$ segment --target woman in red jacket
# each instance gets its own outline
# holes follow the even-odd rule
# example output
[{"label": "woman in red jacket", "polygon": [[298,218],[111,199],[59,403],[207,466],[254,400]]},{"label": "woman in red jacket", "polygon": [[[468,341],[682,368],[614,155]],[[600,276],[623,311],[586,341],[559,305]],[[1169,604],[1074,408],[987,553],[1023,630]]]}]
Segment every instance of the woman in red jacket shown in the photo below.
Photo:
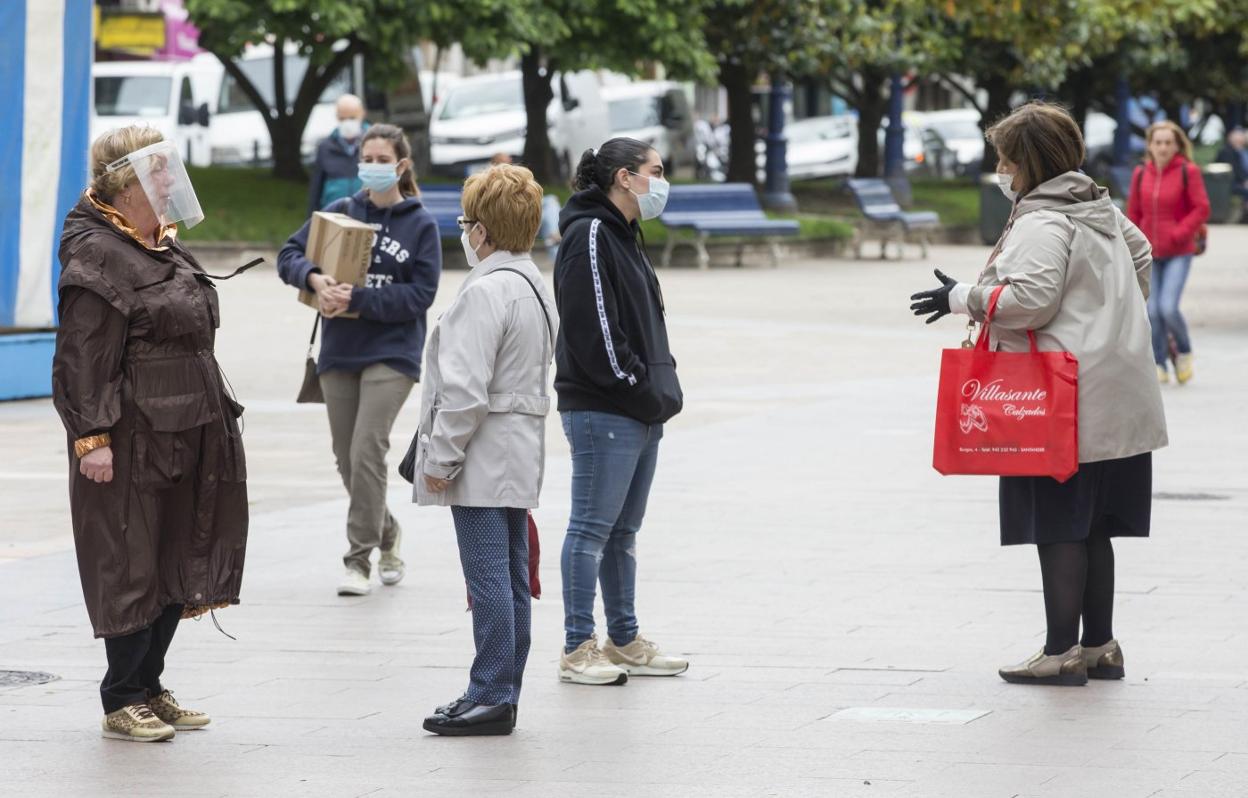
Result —
[{"label": "woman in red jacket", "polygon": [[1128,201],[1127,216],[1146,236],[1151,244],[1153,257],[1152,282],[1148,303],[1154,354],[1160,382],[1169,382],[1166,361],[1169,336],[1173,336],[1178,354],[1175,360],[1175,374],[1179,383],[1186,383],[1193,375],[1191,344],[1186,322],[1179,309],[1182,292],[1189,272],[1193,255],[1197,253],[1197,238],[1210,212],[1210,206],[1199,168],[1192,161],[1192,145],[1182,129],[1172,121],[1161,121],[1147,128],[1146,163],[1134,171]]}]

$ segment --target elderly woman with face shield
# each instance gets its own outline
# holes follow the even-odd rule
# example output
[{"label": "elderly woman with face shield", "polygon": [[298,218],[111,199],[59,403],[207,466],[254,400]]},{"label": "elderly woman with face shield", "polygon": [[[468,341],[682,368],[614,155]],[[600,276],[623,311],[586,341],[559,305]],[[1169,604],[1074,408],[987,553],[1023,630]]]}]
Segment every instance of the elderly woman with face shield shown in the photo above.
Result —
[{"label": "elderly woman with face shield", "polygon": [[103,133],[91,147],[91,184],[66,219],[60,244],[59,323],[53,367],[53,399],[68,434],[70,504],[81,582],[95,637],[104,638],[108,668],[101,685],[104,737],[141,742],[171,739],[177,730],[200,728],[209,722],[209,715],[180,707],[161,681],[165,655],[180,620],[234,604],[239,600],[248,523],[244,454],[237,420],[244,409],[229,396],[212,349],[221,314],[213,282],[177,238],[177,221],[191,227],[204,217],[175,146],[152,128],[133,126]]}]

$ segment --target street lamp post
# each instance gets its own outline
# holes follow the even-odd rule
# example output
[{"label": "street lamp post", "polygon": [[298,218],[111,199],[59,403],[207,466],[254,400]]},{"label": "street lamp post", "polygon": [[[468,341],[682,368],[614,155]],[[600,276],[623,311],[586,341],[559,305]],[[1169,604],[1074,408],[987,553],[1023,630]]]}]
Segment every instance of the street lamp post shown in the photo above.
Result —
[{"label": "street lamp post", "polygon": [[1129,166],[1131,161],[1131,123],[1129,110],[1130,86],[1125,74],[1120,74],[1115,84],[1115,108],[1116,128],[1113,141],[1113,161],[1116,166]]},{"label": "street lamp post", "polygon": [[797,203],[790,190],[787,166],[787,139],[784,132],[785,118],[785,107],[790,91],[784,75],[778,72],[772,75],[769,107],[766,150],[765,181],[763,203],[766,208],[784,211],[796,211]]},{"label": "street lamp post", "polygon": [[903,101],[903,86],[901,73],[894,73],[891,80],[888,113],[888,124],[885,135],[885,164],[884,173],[886,178],[897,178],[904,177],[904,127],[902,119]]}]

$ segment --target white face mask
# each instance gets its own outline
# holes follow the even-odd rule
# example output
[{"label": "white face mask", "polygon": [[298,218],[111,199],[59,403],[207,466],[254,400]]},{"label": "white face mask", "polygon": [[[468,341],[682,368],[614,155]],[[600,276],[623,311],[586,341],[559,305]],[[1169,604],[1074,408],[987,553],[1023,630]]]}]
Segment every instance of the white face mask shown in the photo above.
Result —
[{"label": "white face mask", "polygon": [[1017,192],[1013,190],[1012,185],[1015,176],[1007,173],[997,172],[996,175],[999,187],[1004,195],[1012,202],[1017,198]]},{"label": "white face mask", "polygon": [[477,253],[480,248],[485,243],[484,238],[481,244],[475,248],[470,244],[469,231],[465,230],[461,235],[461,244],[468,264],[470,268],[475,268],[481,261]]},{"label": "white face mask", "polygon": [[359,137],[362,131],[362,120],[355,118],[347,118],[339,121],[338,128],[339,133],[344,139],[353,140]]},{"label": "white face mask", "polygon": [[[632,191],[637,198],[641,219],[646,220],[657,218],[663,211],[667,202],[670,185],[666,180],[653,176],[647,176],[649,183],[649,188],[647,192],[640,194]],[[630,172],[632,174],[642,178],[638,173]]]}]

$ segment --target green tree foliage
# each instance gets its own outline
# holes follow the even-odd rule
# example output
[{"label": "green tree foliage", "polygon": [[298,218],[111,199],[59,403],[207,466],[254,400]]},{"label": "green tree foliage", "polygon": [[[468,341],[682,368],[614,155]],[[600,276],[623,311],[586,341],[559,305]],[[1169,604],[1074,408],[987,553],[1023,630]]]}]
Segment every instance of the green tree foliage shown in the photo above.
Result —
[{"label": "green tree foliage", "polygon": [[[570,73],[585,69],[607,69],[631,75],[643,74],[650,63],[661,62],[671,76],[679,78],[709,78],[714,70],[703,36],[701,11],[698,2],[672,3],[665,0],[513,0],[509,14],[510,36],[519,44],[527,120],[524,160],[540,181],[549,182],[561,171],[549,140],[547,110],[554,96],[553,80],[558,73]],[[569,153],[572,160],[580,153]]]}]

